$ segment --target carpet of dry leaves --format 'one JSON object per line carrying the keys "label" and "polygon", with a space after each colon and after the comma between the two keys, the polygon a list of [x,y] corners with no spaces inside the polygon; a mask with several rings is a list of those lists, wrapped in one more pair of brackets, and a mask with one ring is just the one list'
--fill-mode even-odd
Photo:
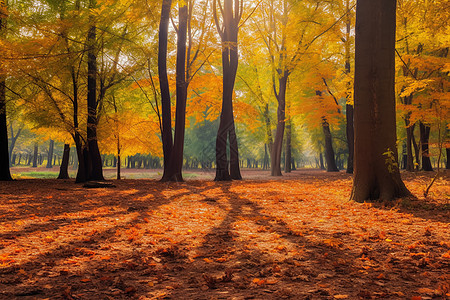
{"label": "carpet of dry leaves", "polygon": [[348,200],[351,188],[351,176],[342,172],[333,174],[316,171],[296,171],[277,180],[266,176],[267,172],[242,173],[247,180],[230,182],[214,182],[207,180],[191,180],[184,183],[161,183],[154,180],[132,180],[112,181],[117,187],[87,189],[71,181],[31,179],[0,183],[0,299],[413,299],[450,299],[450,172],[444,173],[435,183],[428,198],[423,198],[423,191],[434,173],[403,174],[404,181],[417,198],[401,199],[391,205],[381,204],[355,203]]}

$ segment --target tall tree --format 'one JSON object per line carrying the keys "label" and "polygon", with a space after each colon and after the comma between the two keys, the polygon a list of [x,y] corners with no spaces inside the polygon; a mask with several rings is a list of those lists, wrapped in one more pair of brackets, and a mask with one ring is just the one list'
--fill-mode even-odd
{"label": "tall tree", "polygon": [[[176,71],[176,104],[175,127],[173,146],[169,154],[170,159],[168,165],[164,164],[164,172],[162,181],[183,181],[182,173],[184,140],[185,130],[186,108],[187,93],[186,68],[186,51],[187,31],[189,15],[188,10],[188,2],[192,8],[192,3],[189,1],[184,1],[179,3],[179,23],[177,29],[177,48]],[[170,138],[172,141],[172,130],[170,130]]]}
{"label": "tall tree", "polygon": [[[354,155],[354,122],[353,124],[354,109],[352,101],[350,100],[351,94],[350,88],[352,87],[350,81],[347,85],[346,100],[346,130],[347,144],[349,153],[347,163],[347,173],[351,174],[353,173]],[[351,15],[350,0],[346,0],[345,5],[347,12],[345,20],[345,36],[343,39],[345,50],[345,74],[350,77],[351,69]]]}
{"label": "tall tree", "polygon": [[[216,25],[219,34],[221,38],[222,52],[223,85],[222,94],[222,107],[218,132],[216,142],[216,172],[215,181],[228,181],[233,179],[238,180],[242,179],[239,164],[239,157],[237,139],[234,120],[232,99],[238,64],[238,37],[239,23],[242,17],[243,9],[243,0],[224,0],[223,7],[221,0],[213,0],[213,12]],[[227,157],[227,141],[229,141],[230,157],[229,164]],[[217,10],[218,5],[222,16],[222,23],[220,23]]]}
{"label": "tall tree", "polygon": [[351,199],[360,202],[377,199],[389,201],[396,197],[400,197],[410,195],[400,176],[397,159],[395,97],[394,85],[395,73],[395,48],[396,0],[382,0],[376,1],[358,0],[356,11],[356,35],[354,95],[355,103],[355,150],[354,179]]}
{"label": "tall tree", "polygon": [[[12,180],[9,167],[10,162],[9,158],[8,147],[8,136],[6,114],[6,75],[3,73],[7,70],[2,70],[0,65],[0,181],[7,181]],[[4,40],[6,36],[7,22],[7,4],[6,0],[0,0],[0,39]]]}
{"label": "tall tree", "polygon": [[167,57],[168,33],[172,0],[163,0],[162,5],[159,29],[158,59],[158,70],[161,94],[162,122],[162,129],[161,129],[164,160],[164,169],[163,178],[167,177],[166,173],[168,170],[170,160],[170,156],[173,146],[171,118],[171,104],[169,83],[167,73]]}
{"label": "tall tree", "polygon": [[[88,163],[88,180],[104,180],[102,166],[102,161],[98,145],[97,130],[98,121],[97,118],[97,110],[98,106],[97,97],[97,51],[96,30],[97,30],[95,18],[91,13],[89,18],[90,26],[88,33],[87,41],[88,53],[87,52],[88,60],[87,99],[88,107],[87,130],[87,148],[86,148],[88,156],[85,160],[87,159]],[[96,0],[90,0],[89,4],[89,8],[93,10],[96,6]]]}

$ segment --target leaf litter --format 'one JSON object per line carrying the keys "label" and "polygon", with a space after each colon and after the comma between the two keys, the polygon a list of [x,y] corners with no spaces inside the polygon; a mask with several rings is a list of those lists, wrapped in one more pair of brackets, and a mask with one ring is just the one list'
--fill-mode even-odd
{"label": "leaf litter", "polygon": [[450,293],[449,172],[444,174],[428,198],[422,198],[423,182],[429,180],[433,174],[422,173],[404,174],[405,183],[417,198],[400,199],[391,204],[354,203],[348,200],[351,189],[351,177],[343,173],[332,174],[316,171],[297,171],[278,180],[255,172],[253,179],[229,182],[213,182],[202,180],[165,184],[152,180],[131,180],[115,181],[112,189],[84,189],[70,181],[46,180],[23,180],[3,183],[0,187],[0,299],[93,299],[99,296],[103,299],[449,299]]}

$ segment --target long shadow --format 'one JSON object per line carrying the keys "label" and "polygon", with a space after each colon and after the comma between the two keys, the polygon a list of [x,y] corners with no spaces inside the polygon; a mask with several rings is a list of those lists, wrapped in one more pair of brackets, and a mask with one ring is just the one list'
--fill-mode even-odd
{"label": "long shadow", "polygon": [[[114,204],[123,206],[124,210],[116,213],[97,214],[93,215],[91,220],[87,217],[76,220],[68,218],[72,221],[88,222],[97,218],[131,215],[135,215],[131,220],[100,230],[96,227],[94,233],[81,238],[76,237],[44,253],[39,253],[30,260],[23,263],[15,263],[8,265],[2,265],[0,260],[0,299],[14,299],[18,297],[24,297],[62,299],[92,299],[98,295],[99,287],[104,287],[102,292],[106,295],[110,294],[114,299],[128,299],[133,292],[131,285],[127,285],[121,276],[121,271],[138,270],[145,259],[138,255],[134,257],[124,257],[120,252],[116,258],[120,264],[109,264],[112,258],[96,260],[91,260],[93,253],[116,239],[116,231],[128,229],[137,224],[143,224],[149,216],[147,212],[169,203],[175,198],[191,193],[188,191],[167,197],[161,193],[161,183],[147,181],[144,186],[152,189],[139,189],[134,192],[132,196],[146,196],[151,195],[151,200],[138,202],[134,201],[124,201],[117,203],[111,198],[102,198],[94,204],[90,205],[89,209],[100,208]],[[75,198],[72,202],[65,203],[64,207],[60,207],[54,211],[47,209],[35,215],[50,217],[47,223],[27,226],[23,229],[2,234],[4,236],[24,236],[33,232],[47,229],[54,230],[72,224],[67,217],[63,217],[65,213],[82,212],[86,207],[79,208],[80,200]],[[73,272],[69,270],[61,270],[56,274],[52,270],[62,262],[73,257],[83,257],[89,261],[89,269]],[[117,274],[117,280],[113,282],[103,276],[105,274]],[[74,291],[86,290],[85,295],[79,298],[73,295]],[[95,189],[83,191],[88,195],[95,193]],[[61,278],[64,278],[65,285],[61,286]],[[94,276],[94,280],[86,279]]]}
{"label": "long shadow", "polygon": [[[384,260],[373,262],[378,265],[365,273],[360,273],[361,255],[368,257],[375,251],[389,256],[392,249],[387,246],[365,250],[362,254],[360,249],[327,244],[310,238],[312,236],[333,237],[317,228],[310,228],[309,236],[303,236],[293,232],[283,220],[264,212],[263,207],[232,190],[233,183],[221,183],[205,184],[199,180],[184,184],[170,184],[165,187],[172,190],[182,189],[186,191],[167,197],[161,193],[161,183],[152,182],[141,187],[131,184],[124,184],[134,198],[151,195],[151,200],[138,202],[130,200],[117,203],[117,198],[106,198],[92,205],[92,209],[109,205],[119,205],[123,208],[117,215],[135,214],[131,220],[96,232],[86,239],[75,239],[50,251],[38,255],[31,261],[7,267],[0,267],[0,299],[12,299],[23,297],[62,299],[93,299],[101,295],[106,299],[128,299],[140,296],[154,295],[159,290],[161,299],[207,299],[214,298],[225,299],[249,297],[256,299],[331,299],[335,293],[348,293],[351,299],[371,296],[360,292],[365,289],[377,290],[387,294],[399,286],[398,280],[382,281],[383,286],[373,287],[383,269]],[[155,210],[179,197],[192,194],[199,195],[198,200],[227,213],[219,225],[211,229],[200,246],[195,249],[200,254],[191,261],[185,254],[191,249],[183,248],[189,240],[169,248],[145,247],[130,242],[130,252],[118,248],[113,258],[93,259],[90,253],[108,245],[115,240],[116,231],[126,229],[133,225],[145,223],[148,211]],[[236,223],[244,221],[254,223],[272,233],[278,234],[280,241],[287,241],[303,255],[274,255],[264,250],[264,245],[253,245],[251,240],[241,240],[235,228]],[[433,271],[425,266],[416,266],[404,271],[401,276],[407,280],[402,287],[409,286],[413,291],[421,285],[415,281],[423,270]],[[49,211],[43,211],[42,215],[54,218],[55,226],[66,226],[57,218],[67,211],[76,212],[85,210],[77,207],[83,200],[68,203],[53,214]],[[88,260],[88,268],[74,271],[58,268],[59,264],[73,257],[82,257]],[[208,196],[211,189],[221,189],[221,196]],[[23,230],[22,234],[28,234],[37,229],[30,227]],[[255,277],[263,280],[254,282]],[[274,277],[278,282],[270,282]],[[264,233],[254,232],[258,236]]]}
{"label": "long shadow", "polygon": [[[278,299],[282,298],[303,299],[327,299],[331,297],[332,289],[324,288],[330,282],[329,277],[340,277],[335,283],[340,283],[334,289],[354,290],[355,298],[359,290],[354,288],[356,281],[351,277],[364,277],[363,281],[369,284],[373,278],[369,275],[361,276],[354,267],[361,254],[357,251],[353,251],[311,240],[293,233],[283,220],[262,212],[262,207],[255,203],[244,198],[230,190],[232,183],[218,183],[224,195],[228,195],[228,200],[231,207],[220,225],[212,229],[204,238],[204,242],[197,250],[206,257],[206,262],[201,255],[185,269],[178,271],[178,278],[190,278],[186,284],[191,288],[180,292],[176,290],[171,293],[170,299],[186,298],[191,299],[208,299],[213,295],[220,298],[226,295],[238,297],[249,297],[255,299]],[[268,228],[272,232],[277,233],[281,239],[299,247],[305,254],[301,256],[279,259],[257,247],[247,247],[251,242],[239,241],[234,228],[234,224],[243,220],[256,223],[256,225]],[[206,202],[211,205],[226,209],[217,198],[206,198]],[[273,284],[268,280],[263,279],[271,276],[276,278],[288,288],[280,289],[278,284]],[[220,263],[214,262],[228,256],[233,258],[234,264]],[[203,294],[199,292],[201,286],[206,284],[209,288],[208,293]],[[317,229],[313,231],[319,236],[327,236],[327,234]],[[198,189],[192,188],[193,192],[200,193]]]}

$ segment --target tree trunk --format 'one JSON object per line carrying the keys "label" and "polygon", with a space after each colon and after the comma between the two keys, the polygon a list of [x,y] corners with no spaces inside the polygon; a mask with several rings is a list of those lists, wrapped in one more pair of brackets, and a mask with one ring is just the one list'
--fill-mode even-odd
{"label": "tree trunk", "polygon": [[170,157],[168,168],[164,168],[164,174],[161,181],[172,181],[179,182],[183,181],[182,173],[184,144],[185,130],[186,108],[187,92],[186,69],[186,50],[188,15],[188,7],[186,1],[182,4],[180,1],[179,8],[179,24],[177,32],[177,50],[176,73],[176,110],[174,142]]}
{"label": "tree trunk", "polygon": [[[353,174],[354,164],[354,121],[353,123],[354,109],[353,104],[348,103],[350,95],[350,91],[348,91],[346,96],[347,100],[346,107],[346,130],[347,144],[349,153],[347,163],[347,168],[346,172],[349,174]],[[347,13],[346,20],[346,26],[345,49],[345,73],[350,77],[351,67],[351,63],[350,65],[351,57],[351,18],[350,13]],[[348,0],[346,2],[346,6],[347,12],[350,8],[350,1]],[[350,89],[350,83],[347,87],[347,89]]]}
{"label": "tree trunk", "polygon": [[411,195],[400,178],[396,141],[396,122],[394,82],[395,78],[395,38],[396,16],[396,0],[381,0],[377,1],[357,0],[356,25],[355,83],[354,87],[355,109],[354,113],[355,137],[355,150],[354,179],[351,199],[360,202],[377,199],[390,201],[397,197],[401,197]]}
{"label": "tree trunk", "polygon": [[279,78],[279,91],[277,97],[278,104],[277,113],[277,122],[275,138],[272,151],[271,158],[271,176],[282,176],[281,169],[281,163],[282,145],[285,127],[285,116],[286,96],[287,82],[289,74],[286,70],[284,76]]}
{"label": "tree trunk", "polygon": [[35,168],[38,166],[38,144],[35,144],[34,147],[33,158],[33,162],[32,167]]}
{"label": "tree trunk", "polygon": [[163,148],[164,166],[163,178],[170,176],[167,174],[170,162],[170,157],[173,146],[172,132],[171,115],[171,105],[169,84],[167,74],[167,56],[168,34],[168,30],[172,0],[163,0],[160,20],[159,31],[158,60],[158,71],[160,82],[161,97],[162,117],[162,126],[161,131]]}
{"label": "tree trunk", "polygon": [[446,148],[446,168],[447,170],[450,169],[450,148]]}
{"label": "tree trunk", "polygon": [[[6,113],[6,77],[3,73],[4,70],[0,70],[0,181],[11,181],[12,179],[10,172],[9,165],[10,163],[8,149],[8,135]],[[6,36],[6,29],[7,15],[2,13],[0,15],[0,38],[3,40]],[[3,13],[7,11],[6,2],[2,1],[0,5],[0,9]]]}
{"label": "tree trunk", "polygon": [[[87,130],[88,156],[87,159],[92,167],[89,173],[88,180],[104,180],[102,168],[102,162],[100,152],[98,147],[97,130],[98,119],[97,118],[97,108],[98,104],[97,99],[97,68],[96,45],[96,25],[93,23],[89,29],[87,42],[88,50],[88,64],[87,97],[88,107]],[[96,0],[90,0],[90,8],[94,8]],[[91,17],[91,21],[93,22],[93,17]]]}
{"label": "tree trunk", "polygon": [[70,178],[68,172],[69,161],[70,155],[70,145],[68,144],[64,144],[63,156],[59,174],[57,178],[58,179],[68,179]]}
{"label": "tree trunk", "polygon": [[323,155],[324,154],[320,153],[319,158],[319,166],[320,170],[325,170],[324,162],[323,157]]}
{"label": "tree trunk", "polygon": [[291,122],[289,119],[286,125],[286,133],[285,152],[285,173],[290,173],[291,171],[291,127]]}
{"label": "tree trunk", "polygon": [[50,140],[49,143],[49,147],[47,155],[47,163],[46,168],[52,168],[52,163],[54,148],[54,140]]}
{"label": "tree trunk", "polygon": [[429,145],[430,127],[425,124],[421,122],[420,123],[420,141],[422,153],[422,169],[425,171],[433,171],[433,168],[431,163],[429,149]]}
{"label": "tree trunk", "polygon": [[[238,27],[242,12],[242,6],[239,5],[239,0],[236,0],[235,10],[233,13],[233,0],[224,0],[223,10],[221,9],[223,20],[223,27],[220,26],[217,15],[217,0],[213,0],[213,7],[214,17],[222,43],[222,57],[223,77],[222,108],[216,142],[216,172],[215,181],[228,181],[233,179],[238,180],[242,179],[240,172],[238,147],[233,114],[233,106],[232,104],[233,92],[238,64]],[[228,163],[226,147],[229,138],[230,156],[230,161]]]}
{"label": "tree trunk", "polygon": [[415,124],[414,124],[410,126],[409,123],[409,117],[407,121],[407,119],[405,119],[405,123],[407,127],[406,130],[407,135],[406,148],[406,154],[407,158],[406,163],[406,171],[410,171],[410,172],[414,171],[414,162],[412,141],[414,133]]}
{"label": "tree trunk", "polygon": [[336,165],[334,150],[332,144],[332,138],[330,128],[326,118],[323,118],[322,127],[324,135],[325,145],[325,159],[327,167],[327,172],[337,172],[339,171]]}

